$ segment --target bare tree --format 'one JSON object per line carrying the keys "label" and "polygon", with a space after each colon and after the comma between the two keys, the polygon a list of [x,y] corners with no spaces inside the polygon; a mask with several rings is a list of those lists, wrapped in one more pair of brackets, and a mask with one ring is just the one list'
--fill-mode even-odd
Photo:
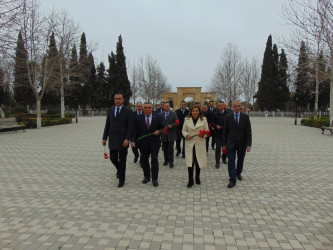
{"label": "bare tree", "polygon": [[248,108],[248,105],[255,94],[257,89],[257,84],[259,80],[259,74],[258,61],[256,58],[252,58],[252,62],[249,62],[247,58],[245,58],[241,65],[242,66],[241,75],[240,85],[241,85],[243,91],[243,95],[245,99],[246,104],[246,108]]}
{"label": "bare tree", "polygon": [[4,60],[10,58],[10,53],[14,46],[15,46],[16,42],[17,31],[23,14],[27,4],[27,0],[1,0],[0,3],[0,64]]}
{"label": "bare tree", "polygon": [[[329,60],[331,65],[333,65],[333,4],[331,0],[288,0],[284,6],[283,13],[284,13],[284,17],[292,26],[296,28],[296,34],[300,34],[303,39],[301,40],[306,40],[308,45],[314,53],[312,57],[315,70],[313,78],[315,79],[316,86],[315,95],[315,114],[317,114],[318,108],[318,93],[320,81],[319,63],[318,59],[321,52],[327,50],[327,57]],[[329,74],[330,82],[331,92],[330,101],[330,120],[332,123],[333,115],[333,73]]]}
{"label": "bare tree", "polygon": [[156,59],[154,59],[148,54],[145,59],[140,58],[137,64],[137,73],[139,86],[141,90],[141,98],[146,101],[151,101],[154,105],[157,101],[161,99],[164,92],[168,92],[171,90],[171,86],[167,83],[167,79],[163,73]]}
{"label": "bare tree", "polygon": [[134,61],[129,67],[129,75],[131,83],[131,89],[132,93],[131,100],[133,104],[134,106],[140,97],[141,93],[141,88],[139,84],[137,64]]}
{"label": "bare tree", "polygon": [[215,72],[211,80],[211,83],[209,87],[210,91],[216,92],[218,98],[226,101],[230,103],[234,100],[238,99],[242,92],[240,82],[242,69],[241,66],[241,57],[240,53],[235,45],[229,43],[226,48],[225,47],[221,56],[220,62],[218,62],[216,67]]}
{"label": "bare tree", "polygon": [[80,25],[71,17],[67,9],[63,9],[59,11],[52,10],[48,16],[46,20],[48,20],[48,26],[49,32],[53,31],[55,35],[57,41],[59,52],[60,71],[59,74],[60,79],[59,80],[60,86],[55,86],[60,90],[61,106],[61,117],[64,118],[65,116],[65,95],[64,91],[65,85],[68,81],[69,77],[71,73],[69,70],[68,66],[70,58],[72,46],[79,41]]}

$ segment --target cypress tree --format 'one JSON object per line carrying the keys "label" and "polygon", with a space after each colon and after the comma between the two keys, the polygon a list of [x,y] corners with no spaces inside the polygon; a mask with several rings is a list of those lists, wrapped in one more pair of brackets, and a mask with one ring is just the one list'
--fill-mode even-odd
{"label": "cypress tree", "polygon": [[116,92],[118,92],[123,93],[125,100],[125,104],[128,105],[130,97],[132,96],[132,93],[129,79],[128,79],[126,63],[126,59],[123,48],[122,43],[122,39],[121,34],[118,38],[116,59],[117,67],[119,71],[119,77],[117,85]]}
{"label": "cypress tree", "polygon": [[22,38],[22,34],[23,33],[19,32],[17,43],[15,58],[14,73],[14,82],[13,86],[14,94],[14,98],[16,102],[22,105],[31,105],[35,104],[35,97],[32,89],[29,82],[28,64],[27,66],[28,61],[28,57],[26,48],[24,46],[24,42]]}
{"label": "cypress tree", "polygon": [[79,95],[78,97],[79,103],[85,106],[88,102],[87,97],[88,99],[88,94],[86,90],[87,88],[80,87],[83,82],[85,85],[88,84],[88,80],[90,72],[90,67],[89,63],[88,58],[87,46],[85,33],[83,32],[81,36],[80,48],[79,53],[79,62],[78,60],[79,66],[79,84],[77,84],[77,87]]}
{"label": "cypress tree", "polygon": [[290,93],[289,92],[288,82],[289,76],[287,72],[288,70],[288,63],[286,55],[283,49],[281,49],[280,59],[279,61],[278,70],[277,89],[277,97],[278,95],[277,101],[278,99],[277,106],[278,108],[283,110],[285,108],[287,101],[288,103]]}
{"label": "cypress tree", "polygon": [[302,41],[301,43],[299,56],[298,61],[298,65],[296,69],[297,75],[295,85],[295,92],[294,99],[297,105],[302,108],[307,108],[308,104],[309,104],[311,99],[310,84],[310,71],[309,60],[306,49],[305,43]]}
{"label": "cypress tree", "polygon": [[329,75],[329,70],[327,70],[326,61],[322,52],[321,52],[318,59],[319,63],[319,81],[320,79],[319,88],[319,93],[318,104],[319,110],[326,111],[329,106],[330,100],[330,82],[327,76]]}
{"label": "cypress tree", "polygon": [[116,62],[116,57],[112,51],[111,50],[111,55],[108,56],[109,66],[108,71],[107,69],[106,85],[107,83],[106,94],[107,102],[110,108],[111,107],[114,105],[114,94],[119,91],[117,90],[119,89],[118,84],[119,80],[118,80],[120,76],[117,63]]}
{"label": "cypress tree", "polygon": [[91,52],[88,56],[88,60],[89,68],[90,68],[88,78],[87,83],[84,87],[84,91],[86,95],[86,100],[88,100],[89,107],[90,105],[91,107],[93,97],[93,93],[95,85],[96,79],[96,69],[94,61],[94,58]]}
{"label": "cypress tree", "polygon": [[260,109],[269,110],[273,110],[275,107],[275,97],[276,99],[275,82],[276,78],[274,76],[274,63],[272,45],[272,37],[270,34],[269,36],[266,43],[266,48],[264,54],[263,62],[262,67],[261,78],[258,84],[258,90],[256,96],[258,105]]}
{"label": "cypress tree", "polygon": [[59,106],[60,102],[60,66],[58,48],[57,50],[54,34],[53,32],[51,33],[49,47],[47,55],[46,74],[48,78],[48,84],[46,89],[45,90],[44,95],[42,100],[42,104],[51,107]]}
{"label": "cypress tree", "polygon": [[103,62],[102,62],[98,65],[97,70],[97,74],[96,79],[93,90],[91,106],[92,108],[97,109],[108,108],[107,99],[108,101],[107,95],[108,91],[106,83],[105,67]]}
{"label": "cypress tree", "polygon": [[79,71],[77,51],[76,46],[74,45],[71,51],[71,55],[68,69],[69,75],[68,83],[65,86],[65,104],[72,108],[75,108],[76,104],[75,98],[76,100],[78,97],[78,87],[77,85],[79,81]]}

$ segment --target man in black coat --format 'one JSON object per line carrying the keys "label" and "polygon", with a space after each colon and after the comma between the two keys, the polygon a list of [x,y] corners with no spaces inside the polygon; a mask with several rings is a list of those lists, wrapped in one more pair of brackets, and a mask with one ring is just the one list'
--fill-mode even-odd
{"label": "man in black coat", "polygon": [[[179,156],[181,152],[182,153],[182,157],[185,158],[185,139],[182,134],[182,130],[184,122],[185,117],[187,117],[190,110],[186,109],[186,102],[184,101],[182,101],[180,105],[180,109],[177,109],[176,112],[179,122],[179,124],[177,128],[176,129],[177,138],[176,143],[176,147],[177,151],[176,156]],[[183,141],[182,146],[182,151],[181,148],[181,141]]]}
{"label": "man in black coat", "polygon": [[[207,120],[208,124],[209,125],[211,125],[208,121],[212,120],[211,119],[211,113],[208,112],[208,108],[207,104],[204,104],[202,107],[202,111]],[[209,144],[210,137],[206,137],[206,151],[208,154]]]}
{"label": "man in black coat", "polygon": [[[215,130],[215,138],[216,148],[215,155],[216,163],[215,167],[218,168],[220,167],[220,161],[222,148],[223,140],[223,134],[224,120],[225,116],[230,113],[228,111],[224,109],[224,103],[223,101],[219,101],[217,110],[214,112],[211,121],[212,126]],[[222,160],[224,164],[228,164],[226,160],[227,156],[226,154],[222,154]]]}
{"label": "man in black coat", "polygon": [[123,94],[119,93],[114,94],[115,106],[109,109],[107,117],[103,136],[102,145],[105,146],[107,139],[109,140],[110,158],[111,162],[113,163],[117,170],[117,178],[119,178],[118,188],[123,186],[125,181],[126,163],[126,159],[128,151],[129,142],[131,138],[132,132],[132,125],[133,119],[132,110],[126,106],[123,105],[124,101]]}
{"label": "man in black coat", "polygon": [[163,152],[164,152],[164,161],[163,165],[165,166],[169,164],[170,168],[174,168],[174,142],[177,138],[176,131],[177,126],[178,128],[177,122],[178,118],[176,113],[175,112],[170,110],[170,106],[169,102],[165,102],[164,105],[164,110],[161,114],[161,115],[163,126],[167,128],[167,132],[166,134],[162,133],[161,136]]}
{"label": "man in black coat", "polygon": [[[215,111],[216,110],[215,105],[213,100],[211,100],[210,102],[209,100],[209,105],[207,113],[207,120],[208,124],[211,124],[212,121],[211,120],[213,116],[213,114]],[[215,150],[214,145],[215,147],[215,128],[211,126],[209,126],[210,130],[211,144],[212,149]]]}
{"label": "man in black coat", "polygon": [[[153,113],[152,104],[149,102],[144,102],[144,114],[137,116],[134,125],[134,131],[132,136],[132,140],[131,147],[139,147],[141,154],[141,161],[142,167],[144,174],[144,178],[142,182],[144,184],[149,183],[151,174],[152,176],[153,187],[158,187],[158,172],[159,170],[158,155],[161,143],[160,136],[160,131],[163,127],[162,119],[160,114]],[[153,134],[146,137],[138,141],[138,138],[149,134]],[[149,158],[151,155],[151,168],[149,162]]]}
{"label": "man in black coat", "polygon": [[[242,180],[241,174],[243,169],[243,165],[246,152],[251,152],[252,138],[251,124],[250,121],[249,116],[241,112],[240,111],[241,105],[240,101],[233,101],[233,113],[229,114],[225,117],[224,123],[223,138],[223,148],[228,150],[228,163],[229,181],[228,188],[233,188],[236,184],[236,176],[238,180]],[[235,167],[236,152],[237,154],[237,170]]]}
{"label": "man in black coat", "polygon": [[155,109],[157,110],[153,111],[156,113],[160,113],[164,111],[164,102],[162,101],[160,103],[160,107]]}
{"label": "man in black coat", "polygon": [[[136,116],[143,114],[143,106],[142,102],[137,102],[136,105],[136,110],[137,111],[133,112],[133,125],[135,122]],[[132,147],[132,151],[134,155],[134,163],[136,163],[137,162],[140,155],[139,153],[139,149],[135,147]]]}

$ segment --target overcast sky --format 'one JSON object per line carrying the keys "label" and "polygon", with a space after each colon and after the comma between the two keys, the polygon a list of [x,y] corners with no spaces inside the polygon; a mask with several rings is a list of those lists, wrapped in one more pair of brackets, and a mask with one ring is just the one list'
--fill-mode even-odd
{"label": "overcast sky", "polygon": [[115,52],[118,35],[122,35],[124,49],[128,64],[149,54],[158,61],[163,72],[166,76],[174,91],[180,86],[199,86],[206,90],[223,49],[229,43],[235,44],[243,56],[248,58],[257,57],[261,65],[266,42],[269,34],[273,36],[273,43],[277,43],[274,36],[288,33],[289,26],[284,25],[281,16],[283,0],[41,0],[42,5],[46,11],[52,7],[56,9],[67,8],[74,19],[80,23],[82,29],[86,34],[87,41],[96,41],[100,45],[94,55],[96,62],[104,61],[108,68],[107,56],[111,51]]}

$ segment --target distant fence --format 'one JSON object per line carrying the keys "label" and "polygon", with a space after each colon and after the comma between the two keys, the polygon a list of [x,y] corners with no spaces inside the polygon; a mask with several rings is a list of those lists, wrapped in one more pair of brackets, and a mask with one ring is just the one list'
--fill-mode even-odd
{"label": "distant fence", "polygon": [[[250,115],[248,116],[259,117],[295,117],[296,113],[295,112],[285,111],[247,111],[246,113]],[[309,116],[314,115],[314,112],[297,112],[297,116],[302,118],[306,118]],[[329,113],[327,112],[321,112],[321,111],[317,113],[319,116],[324,115],[329,115]]]}

